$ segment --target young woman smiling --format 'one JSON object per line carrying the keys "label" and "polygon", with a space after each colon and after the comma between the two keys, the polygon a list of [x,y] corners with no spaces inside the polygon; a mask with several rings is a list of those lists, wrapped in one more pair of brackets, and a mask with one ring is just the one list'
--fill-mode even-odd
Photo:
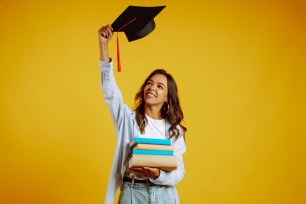
{"label": "young woman smiling", "polygon": [[[120,91],[116,84],[113,72],[112,60],[109,56],[108,51],[108,43],[112,38],[113,35],[112,28],[109,24],[100,28],[98,32],[100,51],[100,65],[102,89],[104,95],[104,99],[111,113],[112,120],[116,130],[117,139],[115,155],[108,186],[105,203],[109,204],[113,203],[114,197],[117,189],[120,185],[120,192],[119,203],[131,204],[158,203],[179,203],[179,200],[175,185],[183,179],[185,171],[184,170],[183,155],[186,150],[184,135],[187,130],[181,123],[183,119],[183,113],[179,102],[177,86],[175,81],[171,75],[162,69],[154,70],[146,79],[135,96],[135,110],[131,110],[124,102]],[[160,169],[151,167],[128,168],[127,162],[129,151],[129,143],[134,137],[141,137],[165,139],[171,139],[174,147],[174,154],[178,159],[178,168],[172,171],[164,171]]]}

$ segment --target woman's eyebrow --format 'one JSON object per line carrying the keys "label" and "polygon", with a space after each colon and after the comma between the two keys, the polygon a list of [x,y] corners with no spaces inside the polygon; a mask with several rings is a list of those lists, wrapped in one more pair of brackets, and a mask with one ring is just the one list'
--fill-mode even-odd
{"label": "woman's eyebrow", "polygon": [[164,84],[160,82],[156,83],[165,87],[165,84]]}

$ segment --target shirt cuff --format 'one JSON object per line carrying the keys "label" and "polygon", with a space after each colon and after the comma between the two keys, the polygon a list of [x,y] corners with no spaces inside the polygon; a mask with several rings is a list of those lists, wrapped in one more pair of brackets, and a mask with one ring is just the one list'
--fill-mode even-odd
{"label": "shirt cuff", "polygon": [[99,60],[101,65],[113,64],[112,63],[112,59],[111,57],[109,62],[106,62],[100,59],[101,60]]}
{"label": "shirt cuff", "polygon": [[113,63],[111,58],[110,57],[110,62],[108,63],[104,61],[100,60],[100,68],[101,72],[108,70],[111,70],[112,68]]}
{"label": "shirt cuff", "polygon": [[158,178],[155,179],[149,178],[150,181],[155,184],[162,184],[166,177],[166,172],[162,170],[160,170],[160,174]]}

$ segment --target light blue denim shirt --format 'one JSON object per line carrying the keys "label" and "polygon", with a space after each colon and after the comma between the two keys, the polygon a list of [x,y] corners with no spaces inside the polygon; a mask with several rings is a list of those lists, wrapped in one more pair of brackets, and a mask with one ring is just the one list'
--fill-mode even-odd
{"label": "light blue denim shirt", "polygon": [[[105,200],[105,204],[113,204],[115,195],[118,188],[122,183],[122,178],[127,168],[127,164],[126,159],[129,152],[129,143],[132,138],[140,135],[139,129],[135,117],[135,112],[130,109],[123,101],[122,95],[116,83],[113,73],[113,65],[112,60],[109,64],[100,60],[100,71],[101,75],[102,91],[104,94],[104,99],[110,111],[113,124],[114,124],[117,136],[115,154],[108,184]],[[178,168],[175,170],[170,172],[160,171],[160,176],[156,179],[149,179],[156,184],[174,186],[184,178],[184,170],[183,155],[186,150],[186,148],[183,136],[181,134],[178,139],[172,139],[172,143],[174,146],[174,155],[178,157]],[[166,127],[167,131],[170,127],[170,123],[166,122]]]}

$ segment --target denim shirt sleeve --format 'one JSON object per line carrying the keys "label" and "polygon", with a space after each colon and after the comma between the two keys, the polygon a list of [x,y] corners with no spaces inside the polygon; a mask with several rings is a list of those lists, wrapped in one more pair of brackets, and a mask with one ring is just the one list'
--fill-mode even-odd
{"label": "denim shirt sleeve", "polygon": [[123,175],[127,167],[125,162],[129,152],[129,148],[128,144],[131,138],[135,133],[134,131],[138,129],[133,121],[134,115],[130,108],[123,102],[123,98],[114,78],[112,62],[108,63],[100,61],[100,70],[102,87],[103,97],[110,111],[112,120],[115,127],[116,133],[116,146],[115,153],[108,184],[105,200],[105,204],[114,203],[114,199],[116,192],[118,188],[121,184]]}
{"label": "denim shirt sleeve", "polygon": [[126,105],[123,101],[123,98],[121,93],[116,83],[113,72],[113,62],[107,63],[101,60],[100,61],[100,71],[101,77],[102,91],[105,95],[103,97],[111,113],[112,120],[115,126],[116,130],[119,130],[125,115],[125,114],[129,114],[132,112],[131,111]]}

